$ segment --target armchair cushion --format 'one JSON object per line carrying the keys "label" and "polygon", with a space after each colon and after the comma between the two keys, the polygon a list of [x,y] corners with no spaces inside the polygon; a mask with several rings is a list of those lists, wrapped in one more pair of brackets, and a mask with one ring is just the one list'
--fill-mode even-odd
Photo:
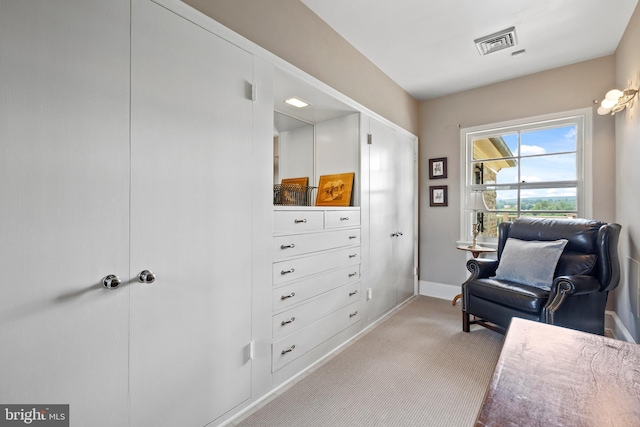
{"label": "armchair cushion", "polygon": [[535,287],[549,291],[554,278],[557,265],[563,251],[569,240],[564,239],[549,241],[526,241],[512,238],[508,238],[503,249],[498,267],[496,271],[495,279],[508,281]]}
{"label": "armchair cushion", "polygon": [[498,280],[491,278],[487,278],[465,283],[465,292],[469,295],[485,300],[491,301],[504,306],[511,307],[520,311],[532,313],[539,313],[547,302],[549,297],[549,291],[538,287],[529,286],[507,281]]}

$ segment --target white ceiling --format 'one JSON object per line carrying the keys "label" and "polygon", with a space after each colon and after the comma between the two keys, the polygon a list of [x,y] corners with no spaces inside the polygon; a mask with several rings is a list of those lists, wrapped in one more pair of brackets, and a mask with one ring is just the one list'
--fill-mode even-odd
{"label": "white ceiling", "polygon": [[[397,83],[418,100],[433,98],[607,55],[614,53],[638,1],[634,0],[352,0],[300,0],[305,4]],[[473,40],[513,26],[516,28],[518,45],[484,56],[480,55]],[[511,52],[526,49],[526,55],[511,56]]]}

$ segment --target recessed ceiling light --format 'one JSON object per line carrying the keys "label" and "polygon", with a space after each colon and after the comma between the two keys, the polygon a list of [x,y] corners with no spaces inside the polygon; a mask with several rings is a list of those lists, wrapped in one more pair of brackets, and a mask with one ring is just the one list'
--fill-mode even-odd
{"label": "recessed ceiling light", "polygon": [[308,106],[310,104],[306,102],[295,97],[293,97],[283,101],[298,108],[303,108]]}

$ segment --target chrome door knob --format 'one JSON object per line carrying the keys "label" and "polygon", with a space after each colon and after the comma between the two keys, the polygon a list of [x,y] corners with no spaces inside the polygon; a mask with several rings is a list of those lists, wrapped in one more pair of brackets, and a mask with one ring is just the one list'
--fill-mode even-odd
{"label": "chrome door knob", "polygon": [[106,276],[102,279],[103,286],[108,289],[114,289],[118,287],[121,283],[121,282],[120,278],[116,275],[111,274]]}
{"label": "chrome door knob", "polygon": [[138,278],[139,282],[146,283],[153,283],[155,280],[155,276],[151,271],[147,270],[144,270],[139,273]]}

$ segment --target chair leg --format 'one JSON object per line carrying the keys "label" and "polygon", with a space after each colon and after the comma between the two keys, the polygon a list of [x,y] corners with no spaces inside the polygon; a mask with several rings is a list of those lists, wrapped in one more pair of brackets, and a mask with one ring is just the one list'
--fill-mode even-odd
{"label": "chair leg", "polygon": [[470,315],[466,311],[462,310],[462,316],[463,326],[462,328],[464,332],[470,332]]}

